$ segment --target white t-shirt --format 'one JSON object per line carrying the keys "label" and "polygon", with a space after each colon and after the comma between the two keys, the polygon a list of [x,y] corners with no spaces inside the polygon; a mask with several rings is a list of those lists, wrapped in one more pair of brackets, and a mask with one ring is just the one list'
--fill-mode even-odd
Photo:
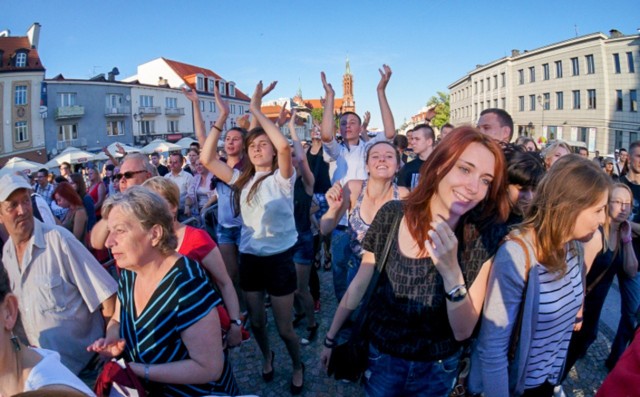
{"label": "white t-shirt", "polygon": [[[243,188],[241,192],[240,203],[242,218],[243,222],[239,247],[239,252],[261,256],[274,255],[285,251],[296,243],[297,237],[293,211],[293,190],[296,177],[295,170],[289,179],[285,179],[280,175],[280,170],[276,170],[273,174],[265,178],[261,183],[251,202],[247,204],[247,197],[251,188],[257,179],[269,173],[267,172],[257,172],[254,176]],[[234,169],[230,184],[234,184],[240,175],[240,171]]]}
{"label": "white t-shirt", "polygon": [[42,360],[32,369],[24,385],[24,391],[34,391],[46,386],[59,385],[69,386],[89,396],[96,396],[85,384],[60,362],[60,357],[57,352],[49,350],[36,348],[31,348],[42,356]]}
{"label": "white t-shirt", "polygon": [[368,148],[376,142],[385,141],[389,141],[386,137],[384,132],[380,132],[374,137],[365,143],[361,138],[358,145],[347,147],[346,145],[338,143],[335,139],[328,143],[323,143],[324,152],[328,154],[335,162],[335,170],[332,175],[332,185],[339,181],[343,187],[348,182],[355,179],[362,180],[367,179],[366,164],[366,153]]}

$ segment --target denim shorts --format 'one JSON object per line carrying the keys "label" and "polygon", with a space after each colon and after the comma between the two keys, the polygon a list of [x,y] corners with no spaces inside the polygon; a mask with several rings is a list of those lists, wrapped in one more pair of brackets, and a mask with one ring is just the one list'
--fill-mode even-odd
{"label": "denim shorts", "polygon": [[461,355],[461,351],[441,360],[429,361],[412,361],[382,353],[370,343],[368,362],[368,366],[365,372],[365,394],[370,397],[416,396],[425,397],[435,397],[448,396],[452,390],[457,374],[458,363]]}
{"label": "denim shorts", "polygon": [[239,245],[241,233],[241,226],[227,228],[218,223],[217,228],[218,240],[218,244],[234,244],[237,246]]}
{"label": "denim shorts", "polygon": [[272,255],[264,256],[259,256],[250,254],[240,253],[239,271],[240,281],[240,286],[244,291],[251,292],[260,292],[265,291],[273,296],[284,296],[293,293],[297,288],[297,276],[295,266],[293,260],[293,246],[284,252]]}
{"label": "denim shorts", "polygon": [[293,248],[293,260],[295,264],[304,265],[310,265],[314,259],[315,253],[314,255],[313,235],[311,231],[306,232],[298,233],[298,238],[296,243]]}

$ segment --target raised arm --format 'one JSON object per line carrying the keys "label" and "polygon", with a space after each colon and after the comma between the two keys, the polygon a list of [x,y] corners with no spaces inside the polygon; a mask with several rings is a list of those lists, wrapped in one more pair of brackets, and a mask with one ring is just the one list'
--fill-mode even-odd
{"label": "raised arm", "polygon": [[[265,88],[263,88],[262,94],[260,98],[257,99],[259,100],[258,107],[260,108],[262,104],[262,98],[267,95],[276,87],[277,83],[277,81],[273,81]],[[260,124],[256,117],[254,116],[251,120],[249,127],[249,131],[254,128],[258,127]]]}
{"label": "raised arm", "polygon": [[294,109],[291,113],[291,117],[289,123],[289,127],[295,155],[299,162],[299,168],[302,175],[306,193],[312,196],[315,179],[308,163],[306,155],[296,131],[295,125],[296,115],[296,110]]}
{"label": "raised arm", "polygon": [[326,213],[322,217],[320,221],[320,231],[322,235],[329,235],[335,228],[340,220],[346,212],[350,204],[351,191],[348,182],[343,188],[340,184],[340,182],[336,182],[327,192],[325,196],[329,207]]}
{"label": "raised arm", "polygon": [[211,129],[203,144],[201,144],[202,150],[200,154],[200,160],[205,167],[219,179],[226,183],[231,181],[233,174],[233,169],[220,159],[218,155],[218,141],[222,132],[222,127],[225,124],[229,111],[228,103],[222,99],[219,93],[218,87],[214,85],[214,93],[217,106],[221,114]]}
{"label": "raised arm", "polygon": [[290,178],[293,174],[294,171],[291,158],[291,149],[287,140],[278,127],[267,117],[261,112],[261,99],[263,95],[263,88],[261,80],[257,85],[251,100],[250,106],[250,110],[252,114],[266,133],[276,150],[278,158],[278,165],[281,176],[286,179]]}
{"label": "raised arm", "polygon": [[361,125],[360,137],[363,141],[367,142],[370,138],[368,134],[368,126],[370,121],[370,117],[371,115],[369,111],[366,111],[364,114],[363,121]]}
{"label": "raised arm", "polygon": [[186,86],[181,87],[181,91],[185,96],[192,104],[193,113],[194,117],[194,125],[196,138],[202,148],[204,146],[206,139],[206,129],[204,121],[199,104],[199,97],[196,91],[185,85]]}
{"label": "raised arm", "polygon": [[383,65],[383,68],[379,70],[381,77],[380,81],[377,87],[377,92],[381,113],[385,135],[388,140],[392,140],[396,135],[394,119],[386,96],[386,88],[390,79],[392,72],[388,65]]}
{"label": "raised arm", "polygon": [[119,162],[109,151],[107,146],[106,146],[102,148],[102,150],[112,163],[114,166],[115,167],[119,166]]}
{"label": "raised arm", "polygon": [[332,84],[327,83],[325,73],[321,71],[321,78],[325,93],[324,108],[322,121],[321,128],[321,138],[324,143],[331,143],[334,139],[334,130],[335,126],[333,116],[334,102],[335,92],[331,85]]}

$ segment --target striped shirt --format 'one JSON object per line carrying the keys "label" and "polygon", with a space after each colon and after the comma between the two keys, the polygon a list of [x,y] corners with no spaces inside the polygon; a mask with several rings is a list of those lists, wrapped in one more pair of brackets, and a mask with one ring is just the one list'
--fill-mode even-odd
{"label": "striped shirt", "polygon": [[546,381],[553,385],[557,384],[563,369],[571,336],[577,313],[581,306],[583,298],[583,290],[581,268],[578,257],[571,249],[567,251],[567,273],[559,279],[557,273],[551,273],[542,265],[536,266],[540,283],[540,291],[538,319],[533,336],[526,371],[525,389],[533,388],[542,384]]}
{"label": "striped shirt", "polygon": [[[182,256],[162,279],[143,311],[137,317],[134,298],[135,273],[127,270],[122,270],[119,284],[118,295],[121,304],[120,331],[126,342],[126,357],[128,361],[149,364],[158,364],[181,361],[189,358],[188,350],[181,338],[180,333],[187,329],[204,317],[216,306],[221,303],[221,299],[210,285],[203,267],[192,260]],[[237,387],[229,366],[225,359],[223,373],[219,381],[201,385],[185,384],[172,384],[148,382],[147,391],[152,395],[175,396],[185,396],[208,395],[222,392],[226,394],[234,395],[238,393]]]}

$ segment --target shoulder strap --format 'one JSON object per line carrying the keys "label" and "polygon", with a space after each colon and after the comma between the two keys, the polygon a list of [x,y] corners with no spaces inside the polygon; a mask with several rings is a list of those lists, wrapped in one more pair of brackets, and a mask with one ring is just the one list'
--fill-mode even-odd
{"label": "shoulder strap", "polygon": [[515,357],[520,337],[524,311],[524,307],[528,285],[529,274],[531,266],[531,260],[527,244],[519,237],[510,236],[506,239],[517,243],[522,249],[525,255],[524,286],[515,325],[512,331],[508,351],[508,360],[512,362]]}

